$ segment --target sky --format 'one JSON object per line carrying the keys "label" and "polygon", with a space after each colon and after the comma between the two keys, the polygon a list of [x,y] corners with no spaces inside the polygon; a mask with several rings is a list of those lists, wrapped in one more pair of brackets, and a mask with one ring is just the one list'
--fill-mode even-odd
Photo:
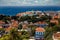
{"label": "sky", "polygon": [[0,0],[0,6],[60,6],[60,0]]}

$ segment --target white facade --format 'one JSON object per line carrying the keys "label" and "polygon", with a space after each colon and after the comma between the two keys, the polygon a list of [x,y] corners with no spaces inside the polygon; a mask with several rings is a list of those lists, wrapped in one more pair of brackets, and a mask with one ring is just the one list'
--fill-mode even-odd
{"label": "white facade", "polygon": [[[53,40],[60,40],[60,36],[56,37],[58,36],[55,37],[53,33],[52,39],[53,37]],[[57,32],[58,35],[60,32]],[[55,33],[55,35],[56,35],[56,34]]]}

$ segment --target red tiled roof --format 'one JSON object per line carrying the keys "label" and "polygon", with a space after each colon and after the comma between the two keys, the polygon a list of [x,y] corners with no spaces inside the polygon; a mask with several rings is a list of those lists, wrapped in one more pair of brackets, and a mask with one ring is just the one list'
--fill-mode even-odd
{"label": "red tiled roof", "polygon": [[50,20],[51,23],[55,23],[58,24],[58,20]]}
{"label": "red tiled roof", "polygon": [[13,20],[12,23],[12,27],[18,27],[18,21]]}
{"label": "red tiled roof", "polygon": [[6,22],[4,22],[0,20],[0,24],[4,24]]}
{"label": "red tiled roof", "polygon": [[35,31],[40,32],[45,32],[45,29],[41,27],[39,27],[35,29],[37,30]]}
{"label": "red tiled roof", "polygon": [[4,29],[7,31],[10,31],[11,29],[11,27],[9,27]]}
{"label": "red tiled roof", "polygon": [[54,16],[54,18],[58,18],[58,16]]}
{"label": "red tiled roof", "polygon": [[1,29],[3,27],[1,26],[0,26]]}
{"label": "red tiled roof", "polygon": [[28,14],[28,15],[33,13],[31,12],[22,12],[24,13],[19,13],[15,16],[23,16],[24,14]]}

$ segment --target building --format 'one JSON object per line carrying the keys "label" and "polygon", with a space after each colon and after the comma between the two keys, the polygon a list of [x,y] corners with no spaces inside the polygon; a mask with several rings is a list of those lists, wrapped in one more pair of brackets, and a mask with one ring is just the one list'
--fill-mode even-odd
{"label": "building", "polygon": [[37,27],[35,31],[35,39],[38,40],[44,40],[44,35],[45,29],[41,27]]}
{"label": "building", "polygon": [[11,20],[11,26],[14,27],[18,27],[19,24],[18,21],[14,20]]}
{"label": "building", "polygon": [[57,15],[57,12],[55,11],[44,11],[44,13],[48,14],[53,17],[56,13]]}
{"label": "building", "polygon": [[0,21],[0,25],[6,24],[5,23],[5,22],[1,20]]}
{"label": "building", "polygon": [[32,12],[22,12],[24,13],[19,13],[15,16],[24,16],[29,15],[33,15]]}
{"label": "building", "polygon": [[45,21],[40,21],[36,23],[33,24],[44,28],[45,27],[48,25]]}
{"label": "building", "polygon": [[5,33],[9,33],[12,28],[12,26],[8,26],[10,27],[5,28]]}
{"label": "building", "polygon": [[54,33],[52,37],[53,39],[54,40],[60,40],[60,32],[56,32],[58,33]]}
{"label": "building", "polygon": [[60,19],[60,11],[58,11],[58,16]]}
{"label": "building", "polygon": [[6,23],[1,20],[0,21],[0,28],[3,28],[3,25]]}
{"label": "building", "polygon": [[30,37],[30,39],[28,40],[35,40],[35,38],[34,37]]}
{"label": "building", "polygon": [[59,24],[58,20],[52,19],[51,18],[50,23],[53,23],[57,25]]}
{"label": "building", "polygon": [[0,25],[0,28],[2,28],[2,25]]}
{"label": "building", "polygon": [[22,27],[21,31],[28,31],[27,28],[28,28],[26,24],[23,24]]}
{"label": "building", "polygon": [[39,21],[40,28],[41,27],[46,27],[48,24],[44,21]]}
{"label": "building", "polygon": [[3,28],[7,28],[11,25],[7,24],[3,24],[2,26]]}
{"label": "building", "polygon": [[53,16],[53,19],[58,19],[59,17],[59,15],[57,14]]}

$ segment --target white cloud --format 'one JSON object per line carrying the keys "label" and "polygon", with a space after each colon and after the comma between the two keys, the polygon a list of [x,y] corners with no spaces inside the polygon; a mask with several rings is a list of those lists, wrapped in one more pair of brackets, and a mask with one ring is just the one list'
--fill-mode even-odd
{"label": "white cloud", "polygon": [[60,5],[60,0],[0,0],[0,6],[32,6],[36,5],[45,6],[49,5],[50,6],[56,5]]}
{"label": "white cloud", "polygon": [[37,3],[40,1],[37,0],[33,2]]}
{"label": "white cloud", "polygon": [[45,0],[47,2],[50,0]]}

